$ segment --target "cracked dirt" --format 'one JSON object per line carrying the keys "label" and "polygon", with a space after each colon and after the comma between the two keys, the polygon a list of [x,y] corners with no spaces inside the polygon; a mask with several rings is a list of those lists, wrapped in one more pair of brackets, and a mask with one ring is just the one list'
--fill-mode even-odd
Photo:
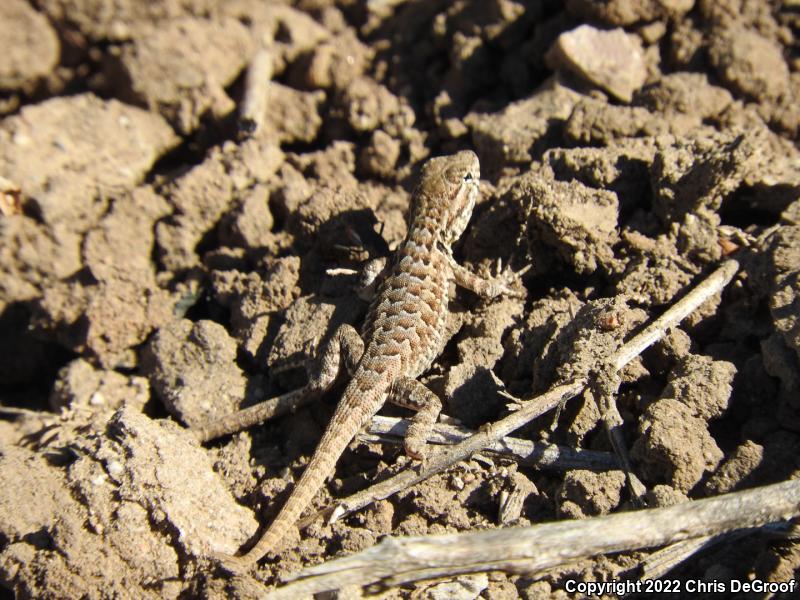
{"label": "cracked dirt", "polygon": [[[446,414],[476,429],[508,410],[487,371],[491,368],[515,396],[528,397],[583,371],[725,256],[735,254],[743,266],[734,283],[624,370],[618,401],[626,444],[654,507],[788,479],[798,474],[800,450],[800,15],[797,3],[748,0],[599,1],[457,0],[375,2],[363,0],[4,0],[0,10],[0,174],[0,504],[0,583],[18,598],[249,598],[305,565],[367,548],[383,537],[497,527],[500,493],[515,491],[524,497],[514,525],[605,514],[631,507],[620,471],[538,471],[505,459],[478,457],[332,525],[315,523],[247,578],[231,579],[215,568],[209,554],[239,550],[274,515],[312,452],[338,397],[338,389],[296,413],[203,446],[184,428],[303,384],[303,371],[285,369],[344,321],[360,325],[366,306],[354,293],[355,278],[327,271],[357,267],[371,254],[384,254],[403,238],[409,197],[420,165],[429,157],[471,147],[482,159],[482,197],[455,256],[473,269],[489,274],[499,259],[517,269],[532,265],[524,278],[526,297],[485,304],[466,291],[453,295],[448,345],[423,381],[442,397]],[[564,598],[563,578],[617,578],[640,563],[643,552],[591,559],[536,577],[498,573],[462,579],[459,588],[425,582],[382,592],[384,597]],[[798,544],[754,537],[745,544],[716,546],[673,571],[675,577],[789,580],[800,567]],[[606,452],[611,448],[590,395],[567,404],[557,423],[547,414],[514,435]],[[364,488],[403,465],[401,447],[353,443],[315,506]],[[264,125],[255,137],[238,136],[236,112],[246,94],[244,71],[260,45],[269,45],[273,70]]]}

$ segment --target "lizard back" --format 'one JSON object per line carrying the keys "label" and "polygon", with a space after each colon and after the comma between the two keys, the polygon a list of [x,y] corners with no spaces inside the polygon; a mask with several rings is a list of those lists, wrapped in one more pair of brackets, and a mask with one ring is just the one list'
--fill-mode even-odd
{"label": "lizard back", "polygon": [[447,255],[451,244],[461,235],[469,220],[478,194],[479,164],[477,156],[470,150],[452,156],[433,158],[424,166],[408,216],[408,234],[396,251],[391,270],[380,286],[370,307],[361,335],[367,344],[361,363],[372,368],[389,368],[391,362],[396,362],[394,375],[416,378],[429,368],[442,349],[444,331],[447,323],[449,294],[452,274]]}

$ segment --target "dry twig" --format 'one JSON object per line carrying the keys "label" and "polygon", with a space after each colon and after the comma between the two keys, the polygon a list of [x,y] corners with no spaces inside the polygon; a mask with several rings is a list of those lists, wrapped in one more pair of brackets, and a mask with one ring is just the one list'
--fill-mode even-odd
{"label": "dry twig", "polygon": [[267,597],[275,600],[357,585],[362,586],[378,583],[391,587],[418,580],[480,571],[499,570],[529,574],[602,553],[620,552],[669,544],[703,536],[712,536],[742,528],[759,526],[800,515],[800,479],[662,508],[633,511],[582,520],[561,521],[522,528],[513,528],[426,537],[388,538],[376,546],[358,554],[324,563],[304,570],[292,576],[293,582],[269,593]]}
{"label": "dry twig", "polygon": [[583,389],[584,382],[576,382],[571,384],[557,387],[542,395],[524,404],[520,410],[474,434],[456,445],[437,452],[433,452],[421,469],[408,469],[389,479],[343,500],[318,514],[301,521],[301,528],[321,515],[329,516],[331,522],[343,516],[418,483],[444,470],[466,458],[473,453],[490,446],[535,417],[545,413],[565,400],[575,396]]}
{"label": "dry twig", "polygon": [[240,130],[247,136],[255,136],[263,125],[267,110],[267,104],[269,85],[273,75],[273,56],[271,50],[267,47],[262,47],[254,55],[247,70],[243,100],[239,122]]}
{"label": "dry twig", "polygon": [[[512,437],[505,437],[485,449],[489,452],[512,458],[525,465],[540,468],[557,470],[584,469],[595,471],[613,470],[619,468],[619,463],[612,453],[588,450],[577,450],[569,447],[545,443],[539,443]],[[366,433],[358,435],[360,440],[370,442],[378,441],[401,444],[411,421],[391,417],[375,416]],[[463,427],[442,423],[436,423],[427,441],[431,444],[451,445],[462,441],[476,433]]]}
{"label": "dry twig", "polygon": [[248,408],[230,414],[200,426],[192,427],[190,430],[200,442],[204,443],[223,436],[234,433],[276,417],[296,411],[300,407],[315,400],[317,396],[309,392],[308,385],[304,387],[256,404]]}

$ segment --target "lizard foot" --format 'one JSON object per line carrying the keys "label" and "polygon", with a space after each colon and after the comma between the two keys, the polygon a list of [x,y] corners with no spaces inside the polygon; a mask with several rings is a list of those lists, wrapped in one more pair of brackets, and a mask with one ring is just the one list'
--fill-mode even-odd
{"label": "lizard foot", "polygon": [[420,440],[416,439],[409,440],[408,437],[404,440],[404,447],[406,455],[416,462],[420,462],[424,464],[427,454],[427,442],[424,438]]}
{"label": "lizard foot", "polygon": [[508,265],[504,270],[502,266],[502,261],[498,259],[494,276],[491,280],[490,295],[494,298],[501,295],[516,298],[524,298],[526,294],[521,282],[522,276],[530,270],[532,266],[530,263],[518,271],[513,271]]}

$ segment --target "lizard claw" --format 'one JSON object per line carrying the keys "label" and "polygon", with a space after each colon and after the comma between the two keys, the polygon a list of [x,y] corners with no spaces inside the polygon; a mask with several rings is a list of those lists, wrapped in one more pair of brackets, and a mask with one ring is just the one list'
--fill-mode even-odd
{"label": "lizard claw", "polygon": [[[493,298],[502,295],[514,298],[525,298],[525,291],[522,285],[521,280],[522,276],[530,270],[533,265],[529,264],[518,271],[514,271],[508,266],[498,274],[493,280],[494,288]],[[498,260],[498,269],[501,265],[500,258]]]}

